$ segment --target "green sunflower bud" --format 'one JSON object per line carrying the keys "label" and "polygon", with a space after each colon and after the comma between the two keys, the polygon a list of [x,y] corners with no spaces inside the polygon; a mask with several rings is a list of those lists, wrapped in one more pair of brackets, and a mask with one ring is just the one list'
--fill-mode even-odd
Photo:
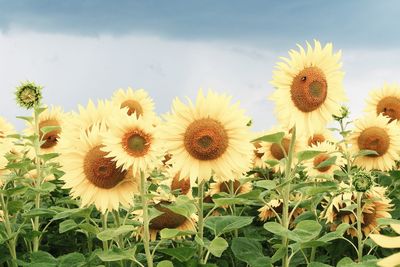
{"label": "green sunflower bud", "polygon": [[42,87],[37,85],[32,82],[25,82],[16,88],[16,100],[19,105],[24,108],[29,109],[39,104],[41,99],[42,99],[42,95],[41,93]]}
{"label": "green sunflower bud", "polygon": [[344,120],[342,119],[347,118],[350,114],[349,108],[345,106],[341,106],[340,113],[340,115],[333,115],[333,118],[337,121]]}
{"label": "green sunflower bud", "polygon": [[371,174],[371,173],[364,172],[360,172],[356,174],[353,179],[353,183],[354,187],[357,192],[365,192],[369,190],[372,187],[373,183],[373,178]]}

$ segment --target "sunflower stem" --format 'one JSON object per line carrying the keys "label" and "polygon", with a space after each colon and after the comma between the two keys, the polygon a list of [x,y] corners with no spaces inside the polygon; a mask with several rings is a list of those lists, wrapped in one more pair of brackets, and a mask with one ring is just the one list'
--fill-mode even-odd
{"label": "sunflower stem", "polygon": [[143,212],[143,225],[144,229],[143,240],[144,247],[147,261],[147,266],[149,267],[153,267],[153,258],[150,249],[150,245],[149,218],[148,210],[147,189],[148,191],[147,185],[147,181],[146,179],[143,171],[140,171],[141,181],[141,196]]}
{"label": "sunflower stem", "polygon": [[[115,226],[118,228],[121,226],[120,219],[120,215],[118,210],[113,210],[113,214]],[[123,235],[119,235],[118,238],[118,246],[122,249],[124,248],[124,244],[122,236]]]}
{"label": "sunflower stem", "polygon": [[[36,172],[37,174],[35,186],[36,190],[35,199],[35,208],[38,209],[40,208],[40,202],[41,198],[40,194],[41,176],[41,165],[39,156],[40,154],[40,133],[39,120],[40,110],[39,112],[40,106],[35,104],[34,109],[34,137],[33,147],[34,145],[35,158]],[[35,235],[33,239],[33,252],[37,252],[39,249],[39,236]],[[40,220],[39,216],[35,216],[33,226],[33,230],[37,232],[39,231],[40,223],[39,218]]]}
{"label": "sunflower stem", "polygon": [[[102,228],[104,232],[108,227],[107,226],[108,215],[108,212],[103,213],[105,214],[101,214],[102,224]],[[104,251],[108,251],[108,241],[103,241],[103,249]]]}
{"label": "sunflower stem", "polygon": [[[1,192],[0,194],[1,206],[0,205],[2,212],[3,210],[3,218],[6,231],[8,237],[11,237],[13,233],[12,228],[12,226],[10,222],[9,215],[6,203],[5,204],[4,196]],[[17,261],[16,246],[16,242],[17,236],[14,237],[7,241],[8,245],[7,246],[9,250],[10,254],[12,258],[12,262],[11,266],[15,267],[17,266],[16,259]]]}
{"label": "sunflower stem", "polygon": [[[290,220],[289,216],[289,209],[290,187],[290,183],[286,181],[290,181],[292,173],[291,171],[293,158],[294,150],[296,135],[296,127],[294,126],[292,130],[292,136],[288,153],[286,159],[287,159],[285,168],[284,181],[283,180],[284,185],[282,189],[283,210],[282,213],[282,225],[285,229],[289,229],[289,224]],[[284,256],[282,260],[282,267],[288,267],[290,262],[289,255],[288,245],[289,245],[287,236],[282,239],[282,245],[285,250]]]}
{"label": "sunflower stem", "polygon": [[363,213],[362,206],[362,199],[363,193],[361,192],[357,192],[357,229],[358,249],[358,262],[362,262],[363,254],[363,242],[362,223],[362,211]]}
{"label": "sunflower stem", "polygon": [[[200,182],[198,186],[198,198],[199,196],[198,203],[198,214],[199,212],[198,219],[198,237],[203,243],[204,227],[204,222],[203,211],[204,207],[203,203],[204,199],[204,188],[205,182],[204,180]],[[203,248],[202,244],[198,244],[198,253],[199,261],[201,264],[203,253]]]}
{"label": "sunflower stem", "polygon": [[[233,181],[229,181],[230,191],[231,198],[235,198],[236,192],[235,193],[234,181],[232,180]],[[234,204],[232,204],[232,215],[236,216],[236,205]],[[234,231],[234,235],[237,239],[238,235],[238,229],[235,229]]]}

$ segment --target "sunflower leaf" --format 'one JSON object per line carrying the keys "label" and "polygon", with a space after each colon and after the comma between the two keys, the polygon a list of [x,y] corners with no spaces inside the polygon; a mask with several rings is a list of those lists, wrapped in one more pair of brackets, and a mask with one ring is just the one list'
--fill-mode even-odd
{"label": "sunflower leaf", "polygon": [[301,151],[297,153],[297,156],[296,156],[299,162],[312,159],[313,158],[322,153],[324,153],[324,151],[310,150],[304,150],[306,151]]}
{"label": "sunflower leaf", "polygon": [[217,238],[213,239],[208,247],[208,249],[212,255],[219,258],[220,257],[221,257],[223,253],[229,246],[227,241],[221,237],[215,237]]}
{"label": "sunflower leaf", "polygon": [[256,142],[261,141],[272,143],[281,143],[282,139],[284,138],[285,134],[284,132],[278,132],[273,134],[265,135],[256,139],[252,140],[252,142]]}

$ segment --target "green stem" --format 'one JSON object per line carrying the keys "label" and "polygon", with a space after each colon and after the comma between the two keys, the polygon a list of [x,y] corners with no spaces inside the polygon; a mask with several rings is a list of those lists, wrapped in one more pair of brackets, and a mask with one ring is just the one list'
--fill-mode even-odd
{"label": "green stem", "polygon": [[[34,147],[35,156],[35,160],[36,170],[37,176],[35,185],[36,189],[40,189],[41,181],[41,174],[40,157],[39,159],[40,151],[40,139],[39,116],[39,108],[41,107],[36,105],[34,108],[34,131],[35,139],[33,143]],[[34,239],[33,240],[33,252],[37,252],[39,249],[39,236],[35,235]],[[40,220],[39,216],[35,216],[33,226],[33,230],[37,232],[39,231],[40,223],[39,218]],[[35,194],[35,208],[39,209],[40,207],[40,194],[39,190],[37,190]]]}
{"label": "green stem", "polygon": [[[4,223],[8,237],[11,237],[13,233],[9,217],[9,215],[6,203],[5,204],[4,195],[2,194],[0,194],[1,206],[2,211],[3,209],[3,217]],[[10,254],[13,260],[12,261],[12,266],[17,266],[16,259],[17,261],[16,246],[16,238],[18,237],[14,237],[7,241]]]}
{"label": "green stem", "polygon": [[[236,194],[234,186],[235,181],[231,180],[233,181],[229,181],[230,188],[230,192],[231,198],[235,198]],[[236,206],[234,203],[232,206],[232,212],[235,217],[236,214]],[[238,229],[235,229],[234,231],[234,235],[237,239],[238,235]]]}
{"label": "green stem", "polygon": [[[120,215],[118,211],[116,210],[114,210],[113,213],[115,225],[118,229],[121,225],[120,220]],[[118,240],[117,242],[119,247],[122,249],[124,248],[124,244],[123,240],[122,235],[120,235],[118,236]]]}
{"label": "green stem", "polygon": [[[204,180],[200,182],[198,186],[198,215],[198,238],[202,241],[203,241],[204,229],[204,220],[203,213],[204,207],[203,203],[204,199],[204,188],[205,182]],[[200,244],[198,244],[198,255],[200,263],[203,255],[203,246]]]}
{"label": "green stem", "polygon": [[357,229],[358,249],[358,262],[362,262],[363,254],[363,242],[362,223],[362,199],[363,193],[361,192],[357,192]]}
{"label": "green stem", "polygon": [[[102,224],[102,230],[104,231],[108,228],[107,224],[108,216],[108,212],[104,213],[106,214],[101,214]],[[108,246],[108,241],[103,241],[103,249],[104,251],[108,251],[109,247]]]}
{"label": "green stem", "polygon": [[143,172],[144,171],[140,171],[141,181],[141,194],[143,213],[143,226],[144,230],[143,231],[143,242],[146,256],[147,260],[148,267],[153,267],[153,258],[150,249],[150,241],[149,222],[150,224],[148,210],[147,189],[148,191],[147,185],[147,181]]}
{"label": "green stem", "polygon": [[[282,203],[283,207],[282,214],[282,225],[285,229],[289,229],[290,218],[289,215],[289,200],[290,196],[291,184],[286,181],[290,181],[292,173],[291,171],[293,159],[294,150],[296,135],[296,127],[294,126],[292,130],[292,136],[288,153],[287,154],[287,159],[285,168],[284,181],[283,180],[284,185],[282,189]],[[289,245],[287,236],[282,239],[282,245],[285,250],[285,253],[282,262],[282,267],[288,267],[290,262],[289,255],[289,251],[288,247]]]}

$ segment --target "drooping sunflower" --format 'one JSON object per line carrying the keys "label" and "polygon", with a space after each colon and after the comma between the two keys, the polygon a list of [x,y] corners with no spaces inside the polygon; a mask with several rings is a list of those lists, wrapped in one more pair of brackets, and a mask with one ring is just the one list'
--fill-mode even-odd
{"label": "drooping sunflower", "polygon": [[122,109],[126,110],[126,112],[129,116],[135,113],[137,118],[142,116],[147,117],[147,116],[154,117],[154,104],[152,99],[151,99],[146,91],[142,89],[134,90],[131,87],[126,90],[120,89],[113,94],[112,101],[113,105]]}
{"label": "drooping sunflower", "polygon": [[[264,169],[268,166],[267,165],[263,159],[264,153],[259,151],[261,147],[260,141],[255,141],[257,142],[253,142],[254,149],[253,152],[253,168],[260,168]],[[265,132],[261,132],[259,133],[254,133],[253,138],[253,140],[266,135],[269,133]]]}
{"label": "drooping sunflower", "polygon": [[[280,145],[276,143],[264,142],[265,141],[260,142],[260,148],[258,149],[258,153],[262,154],[261,160],[265,162],[268,161],[278,161],[280,162],[276,165],[272,167],[274,172],[283,172],[285,168],[281,161],[284,157],[288,154],[292,137],[291,131],[285,128],[277,127],[266,133],[269,134],[273,134],[284,131],[285,135],[281,143],[283,150]],[[294,149],[294,153],[304,150],[306,146],[305,147],[304,135],[297,135],[295,142]],[[292,163],[295,164],[295,159]]]}
{"label": "drooping sunflower", "polygon": [[104,147],[102,135],[106,132],[106,128],[104,124],[97,124],[92,126],[89,131],[81,130],[80,138],[77,144],[67,149],[62,148],[60,159],[63,164],[62,170],[66,173],[62,178],[65,183],[64,188],[72,188],[70,193],[73,198],[81,198],[81,206],[87,206],[93,204],[104,214],[107,210],[117,210],[120,204],[126,207],[132,204],[134,194],[139,193],[140,181],[133,174],[131,170],[124,170],[120,167],[117,167],[115,162],[107,156],[107,153],[101,150]]}
{"label": "drooping sunflower", "polygon": [[400,120],[400,86],[397,84],[388,85],[390,84],[384,84],[384,86],[380,89],[370,91],[369,97],[366,101],[367,105],[365,111],[369,113],[376,113],[377,115],[382,114],[390,118],[390,122],[394,120]]}
{"label": "drooping sunflower", "polygon": [[[276,217],[276,214],[280,215],[281,213],[282,215],[283,204],[283,200],[281,199],[272,199],[262,207],[258,210],[259,214],[258,216],[261,221],[267,221],[271,219]],[[290,219],[291,223],[291,228],[293,225],[293,221],[300,215],[305,211],[305,209],[300,207],[296,207],[294,211],[292,207],[289,211],[292,215]],[[294,193],[290,195],[290,202],[295,203],[301,201],[302,197],[300,193]]]}
{"label": "drooping sunflower", "polygon": [[122,110],[115,110],[113,116],[113,120],[109,122],[109,128],[104,137],[103,141],[105,146],[101,149],[109,154],[107,155],[116,161],[117,167],[121,167],[125,170],[131,167],[135,174],[139,175],[141,171],[145,172],[155,167],[160,160],[160,156],[164,154],[161,148],[159,140],[156,136],[156,128],[152,124],[152,120],[134,116],[130,116]]}
{"label": "drooping sunflower", "polygon": [[332,49],[332,44],[328,43],[325,47],[321,47],[321,43],[315,40],[313,49],[307,42],[307,51],[298,45],[300,51],[290,50],[289,53],[290,58],[282,58],[283,62],[277,63],[276,69],[273,73],[273,79],[271,83],[276,89],[269,98],[276,103],[275,113],[280,123],[286,127],[290,128],[296,125],[299,133],[311,133],[320,128],[325,127],[328,122],[332,120],[332,115],[340,115],[340,102],[345,101],[346,99],[342,83],[344,74],[341,70],[341,51],[333,54]]}
{"label": "drooping sunflower", "polygon": [[[333,175],[335,170],[340,170],[340,167],[344,165],[345,163],[342,153],[339,152],[336,145],[327,141],[321,143],[317,143],[317,145],[312,145],[309,150],[317,151],[321,151],[324,153],[319,154],[314,158],[304,162],[305,170],[309,177],[315,178],[318,180],[333,179]],[[321,163],[333,157],[336,157],[334,164],[327,166],[317,168]]]}
{"label": "drooping sunflower", "polygon": [[66,116],[64,121],[63,130],[60,135],[60,139],[59,146],[64,147],[68,149],[71,146],[75,146],[79,142],[80,134],[81,130],[86,131],[90,131],[91,127],[96,124],[102,123],[107,127],[108,118],[113,111],[113,107],[109,101],[98,100],[97,105],[90,99],[86,107],[79,105],[78,108],[78,112],[73,112],[67,116]]}
{"label": "drooping sunflower", "polygon": [[[222,192],[230,194],[238,195],[247,193],[251,191],[252,189],[252,184],[249,182],[245,182],[243,183],[239,180],[236,179],[232,181],[221,181],[210,183],[210,187],[209,190],[208,195],[212,196],[214,195]],[[231,192],[230,183],[231,182],[233,183],[233,192]]]}
{"label": "drooping sunflower", "polygon": [[[391,218],[389,211],[391,211],[393,206],[390,199],[385,196],[385,188],[379,186],[375,186],[363,194],[362,203],[362,230],[365,236],[371,233],[379,233],[380,228],[377,220],[380,218]],[[355,211],[353,212],[343,209],[357,203],[357,193],[347,191],[337,195],[332,198],[322,214],[324,219],[326,219],[332,231],[335,231],[337,227],[340,223],[344,223],[353,224],[357,222],[357,219],[355,215]],[[346,232],[352,236],[357,236],[357,232],[354,228],[350,228]]]}
{"label": "drooping sunflower", "polygon": [[225,95],[220,95],[210,90],[205,97],[200,89],[197,97],[195,105],[189,100],[188,106],[184,104],[178,99],[174,100],[172,114],[165,115],[166,121],[160,132],[161,139],[164,141],[166,149],[172,154],[171,162],[174,168],[180,171],[181,178],[190,177],[191,181],[200,180],[208,180],[213,174],[226,180],[232,179],[239,176],[250,168],[253,154],[253,145],[250,143],[251,137],[247,124],[249,120],[239,108],[237,104],[232,105],[230,102],[231,98]]}
{"label": "drooping sunflower", "polygon": [[350,149],[353,154],[357,153],[361,150],[374,150],[379,155],[373,155],[359,156],[354,160],[355,165],[359,166],[367,170],[378,169],[376,170],[387,171],[391,169],[395,166],[396,160],[398,160],[400,148],[400,130],[394,121],[389,123],[390,119],[381,114],[377,116],[374,114],[370,114],[354,122],[355,129],[350,137],[350,142],[352,145]]}

